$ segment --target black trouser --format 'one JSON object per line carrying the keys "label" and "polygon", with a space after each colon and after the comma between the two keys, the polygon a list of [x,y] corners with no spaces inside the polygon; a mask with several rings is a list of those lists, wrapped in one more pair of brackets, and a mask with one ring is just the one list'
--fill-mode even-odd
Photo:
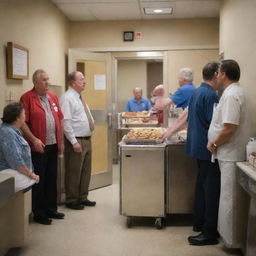
{"label": "black trouser", "polygon": [[32,160],[34,167],[34,172],[40,176],[40,180],[38,184],[35,184],[32,188],[32,209],[34,217],[41,218],[47,218],[47,212],[52,211],[57,211],[57,165],[58,149],[56,144],[52,145],[47,145],[44,150],[44,153],[32,152]]}
{"label": "black trouser", "polygon": [[194,217],[194,225],[201,227],[203,231],[203,233],[206,237],[215,239],[218,235],[217,229],[218,217],[219,202],[220,192],[220,172],[219,165],[216,159],[214,164],[210,161],[197,159],[198,167],[198,173],[195,191]]}

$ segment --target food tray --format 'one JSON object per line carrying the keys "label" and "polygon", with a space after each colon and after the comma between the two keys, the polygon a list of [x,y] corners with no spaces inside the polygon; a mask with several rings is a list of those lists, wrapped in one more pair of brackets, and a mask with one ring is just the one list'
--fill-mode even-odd
{"label": "food tray", "polygon": [[149,127],[147,128],[154,127],[158,127],[159,125],[159,123],[157,122],[155,123],[139,123],[129,124],[125,124],[126,127]]}
{"label": "food tray", "polygon": [[[137,118],[150,117],[150,111],[145,111],[149,113],[145,114],[142,114],[142,112],[122,112],[121,116],[123,117],[121,118]],[[131,114],[126,114],[129,113]]]}
{"label": "food tray", "polygon": [[156,140],[152,139],[126,139],[126,134],[123,139],[123,140],[126,144],[133,145],[154,145],[163,143],[164,139],[154,139]]}

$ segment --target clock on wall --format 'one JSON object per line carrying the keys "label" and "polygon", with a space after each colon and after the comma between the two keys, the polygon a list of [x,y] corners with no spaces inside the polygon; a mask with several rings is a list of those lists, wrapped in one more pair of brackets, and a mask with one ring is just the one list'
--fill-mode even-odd
{"label": "clock on wall", "polygon": [[124,31],[123,34],[123,41],[134,41],[134,32],[132,31]]}

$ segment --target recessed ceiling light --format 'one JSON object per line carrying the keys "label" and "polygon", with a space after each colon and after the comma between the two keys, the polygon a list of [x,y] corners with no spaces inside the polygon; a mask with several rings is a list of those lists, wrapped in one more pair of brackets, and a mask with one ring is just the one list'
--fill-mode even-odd
{"label": "recessed ceiling light", "polygon": [[144,13],[147,15],[157,15],[161,14],[159,15],[166,14],[171,14],[173,10],[173,8],[169,7],[167,8],[144,8]]}
{"label": "recessed ceiling light", "polygon": [[162,13],[164,11],[161,9],[156,9],[152,11],[155,13]]}

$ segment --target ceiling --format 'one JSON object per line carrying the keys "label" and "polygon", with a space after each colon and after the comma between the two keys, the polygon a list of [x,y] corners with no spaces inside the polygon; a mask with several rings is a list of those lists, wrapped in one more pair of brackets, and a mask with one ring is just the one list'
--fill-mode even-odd
{"label": "ceiling", "polygon": [[[119,20],[141,20],[164,19],[191,18],[206,18],[219,17],[220,4],[221,0],[51,0],[70,21],[96,21]],[[145,7],[152,8],[161,8],[173,7],[173,14],[144,15],[144,9]]]}

